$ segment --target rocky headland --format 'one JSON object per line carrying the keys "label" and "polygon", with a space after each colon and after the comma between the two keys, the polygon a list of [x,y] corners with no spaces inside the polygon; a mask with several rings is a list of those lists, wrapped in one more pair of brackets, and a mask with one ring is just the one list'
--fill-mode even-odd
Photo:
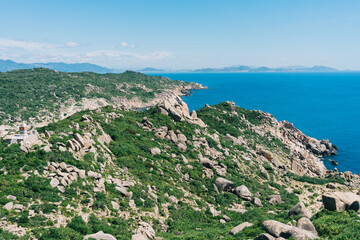
{"label": "rocky headland", "polygon": [[[179,92],[144,111],[136,111],[117,105],[83,111],[38,129],[40,141],[31,147],[17,150],[20,146],[1,144],[1,220],[2,236],[8,236],[12,239],[52,239],[53,235],[60,239],[203,239],[313,239],[330,237],[359,236],[350,229],[358,225],[360,198],[357,194],[359,187],[359,176],[348,172],[343,173],[327,170],[321,161],[321,157],[336,154],[337,147],[328,140],[318,140],[307,136],[286,121],[277,121],[272,115],[259,111],[251,111],[240,108],[230,101],[213,106],[208,106],[190,113],[186,103],[179,98]],[[332,224],[338,224],[339,218],[348,223],[335,226],[343,231],[331,232]]]}

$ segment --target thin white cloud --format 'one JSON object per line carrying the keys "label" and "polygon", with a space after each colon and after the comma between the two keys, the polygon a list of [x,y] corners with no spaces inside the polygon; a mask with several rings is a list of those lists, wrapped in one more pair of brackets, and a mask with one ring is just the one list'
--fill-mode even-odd
{"label": "thin white cloud", "polygon": [[131,44],[126,43],[128,42],[123,42],[119,45],[121,45],[121,47],[126,47],[135,48],[135,45]]}
{"label": "thin white cloud", "polygon": [[24,49],[29,50],[48,49],[53,49],[58,47],[55,45],[44,43],[40,43],[32,41],[22,41],[6,39],[1,39],[0,37],[0,49]]}
{"label": "thin white cloud", "polygon": [[71,48],[75,47],[79,47],[81,45],[79,43],[70,41],[69,42],[68,41],[66,45]]}
{"label": "thin white cloud", "polygon": [[[113,49],[97,50],[89,50],[86,52],[81,48],[76,47],[81,45],[79,43],[70,41],[62,45],[58,44],[41,43],[32,41],[23,41],[4,39],[0,38],[0,59],[10,59],[19,62],[27,63],[42,62],[65,62],[69,63],[82,62],[88,62],[98,64],[105,66],[119,67],[128,66],[137,66],[147,64],[162,63],[167,61],[167,57],[168,57],[174,54],[172,52],[162,51],[156,51],[148,53],[127,51],[122,51]],[[127,44],[127,49],[134,48],[135,46]]]}

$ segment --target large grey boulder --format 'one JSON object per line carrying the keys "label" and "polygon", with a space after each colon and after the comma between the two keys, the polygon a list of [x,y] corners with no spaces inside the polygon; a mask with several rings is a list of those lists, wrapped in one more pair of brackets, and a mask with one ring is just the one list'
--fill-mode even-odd
{"label": "large grey boulder", "polygon": [[264,230],[273,236],[277,238],[281,237],[286,238],[288,238],[292,237],[296,240],[315,239],[319,238],[318,237],[314,232],[307,231],[307,230],[296,227],[289,225],[273,220],[268,220],[263,222],[263,226]]}
{"label": "large grey boulder", "polygon": [[242,223],[232,229],[229,233],[232,235],[234,235],[238,233],[244,229],[244,228],[252,226],[254,224],[247,222],[243,222],[245,223]]}
{"label": "large grey boulder", "polygon": [[314,226],[311,221],[307,218],[305,217],[303,217],[299,219],[296,225],[296,227],[309,231],[315,234],[316,235],[318,234]]}
{"label": "large grey boulder", "polygon": [[294,207],[290,209],[289,214],[289,216],[302,216],[307,218],[311,218],[312,214],[310,210],[306,208],[306,207],[303,202],[299,202],[299,203],[294,206]]}
{"label": "large grey boulder", "polygon": [[220,177],[215,180],[215,184],[223,191],[228,191],[232,188],[234,187],[234,183],[231,181],[221,177]]}
{"label": "large grey boulder", "polygon": [[113,236],[109,234],[104,233],[103,231],[101,231],[97,232],[97,233],[84,236],[84,240],[88,239],[103,240],[115,240],[117,239]]}
{"label": "large grey boulder", "polygon": [[252,194],[245,185],[241,185],[241,186],[236,187],[235,192],[239,197],[245,200],[246,200],[250,201],[252,197]]}
{"label": "large grey boulder", "polygon": [[332,193],[326,194],[322,196],[322,199],[324,206],[325,209],[333,211],[340,211],[338,212],[344,211],[350,209],[355,211],[359,211],[360,209],[360,196],[356,195],[355,193],[349,192],[336,192]]}

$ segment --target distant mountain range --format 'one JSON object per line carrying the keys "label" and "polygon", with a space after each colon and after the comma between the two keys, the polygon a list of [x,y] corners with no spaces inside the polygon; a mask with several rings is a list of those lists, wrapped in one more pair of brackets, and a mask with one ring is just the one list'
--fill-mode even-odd
{"label": "distant mountain range", "polygon": [[66,72],[81,72],[86,71],[100,73],[105,73],[114,72],[115,70],[103,67],[98,65],[87,63],[76,63],[70,64],[61,62],[39,63],[32,63],[28,64],[22,63],[18,63],[11,60],[0,60],[0,71],[3,72],[14,70],[23,69],[41,68],[39,67]]}
{"label": "distant mountain range", "polygon": [[[241,65],[239,66],[235,66],[219,68],[186,69],[180,70],[168,70],[149,67],[144,68],[136,70],[137,69],[129,69],[145,73],[178,72],[183,72],[206,73],[210,73],[243,72],[334,72],[339,70],[334,68],[323,66],[314,66],[310,67],[300,66],[293,66],[274,68],[264,67],[253,67]],[[65,63],[61,62],[39,63],[32,63],[28,64],[22,63],[18,63],[11,60],[0,60],[0,71],[3,72],[20,69],[45,68],[66,72],[82,72],[86,71],[100,73],[117,73],[125,71],[121,69],[112,69],[100,66],[95,64],[85,63]]]}

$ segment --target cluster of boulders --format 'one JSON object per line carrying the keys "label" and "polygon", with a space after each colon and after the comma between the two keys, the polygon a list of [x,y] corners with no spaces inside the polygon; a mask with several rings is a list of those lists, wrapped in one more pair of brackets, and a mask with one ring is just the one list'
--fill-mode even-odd
{"label": "cluster of boulders", "polygon": [[[215,191],[220,192],[218,191],[230,192],[235,194],[242,199],[247,201],[251,201],[255,206],[259,207],[263,207],[261,200],[258,198],[259,194],[260,193],[252,194],[250,191],[245,185],[243,185],[235,187],[233,182],[222,177],[218,177],[215,181],[214,187]],[[269,204],[274,205],[283,203],[283,202],[280,195],[269,195],[267,198]]]}
{"label": "cluster of boulders", "polygon": [[67,146],[70,151],[74,151],[76,152],[82,150],[82,149],[87,150],[93,146],[91,145],[96,143],[91,139],[92,134],[90,133],[86,133],[82,136],[78,133],[76,133],[73,138],[67,141]]}
{"label": "cluster of boulders", "polygon": [[206,127],[206,125],[202,120],[197,117],[196,111],[192,111],[191,115],[189,112],[189,109],[186,103],[179,98],[175,99],[176,98],[169,98],[164,101],[158,105],[157,111],[162,114],[167,115],[168,115],[173,118],[175,122],[186,121],[193,124],[196,124],[202,127]]}
{"label": "cluster of boulders", "polygon": [[7,203],[3,206],[4,209],[9,211],[12,210],[17,211],[15,212],[20,212],[24,210],[25,208],[22,204],[16,203],[17,201],[17,197],[12,195],[9,195],[5,198],[11,201]]}
{"label": "cluster of boulders", "polygon": [[155,232],[151,225],[145,222],[141,222],[140,221],[139,226],[135,231],[134,235],[132,236],[131,240],[142,240],[155,239]]}
{"label": "cluster of boulders", "polygon": [[130,190],[129,192],[129,188],[135,186],[135,181],[125,180],[121,180],[116,178],[112,178],[107,180],[108,183],[112,183],[116,185],[115,188],[118,191],[125,197],[127,197],[130,199],[132,198],[133,194]]}
{"label": "cluster of boulders", "polygon": [[268,220],[263,222],[263,229],[269,234],[261,234],[254,239],[260,240],[264,239],[273,240],[280,238],[285,238],[287,239],[291,237],[296,240],[314,239],[318,239],[318,234],[314,226],[310,220],[306,217],[302,217],[297,221],[296,226],[290,224],[286,224],[273,220]]}
{"label": "cluster of boulders", "polygon": [[[44,170],[44,175],[51,179],[50,184],[53,188],[57,188],[60,192],[65,192],[65,186],[69,185],[80,177],[80,178],[85,179],[86,177],[86,171],[82,170],[70,165],[66,165],[64,162],[60,163],[55,162],[51,162],[48,166],[44,167],[45,171]],[[89,175],[90,170],[88,173],[89,177],[91,174]]]}
{"label": "cluster of boulders", "polygon": [[218,176],[225,176],[227,172],[227,167],[225,164],[221,163],[220,164],[216,161],[208,159],[210,158],[204,157],[200,152],[199,154],[199,160],[201,164],[205,167],[203,171],[203,176],[209,178],[213,178],[214,174],[213,171],[214,169]]}
{"label": "cluster of boulders", "polygon": [[266,233],[261,234],[254,239],[258,240],[266,240],[285,239],[292,238],[296,240],[314,239],[318,239],[318,234],[314,226],[310,220],[311,216],[312,216],[311,211],[306,208],[303,202],[300,202],[294,206],[289,212],[289,217],[301,217],[297,222],[293,220],[286,224],[278,221],[272,220],[268,220],[263,222],[262,226]]}
{"label": "cluster of boulders", "polygon": [[152,131],[154,132],[156,137],[163,139],[166,139],[173,142],[179,149],[181,151],[186,151],[187,149],[187,141],[188,141],[187,137],[178,130],[174,131],[165,126],[163,126],[159,128],[155,128],[153,124],[145,117],[144,117],[142,121],[142,125],[138,125],[143,128],[146,131]]}
{"label": "cluster of boulders", "polygon": [[247,142],[240,136],[237,137],[237,138],[233,136],[229,135],[231,134],[226,134],[225,138],[230,141],[235,145],[239,145],[243,146],[247,145]]}
{"label": "cluster of boulders", "polygon": [[[238,186],[234,189],[234,184],[233,182],[222,177],[218,177],[215,181],[214,187],[217,192],[219,187],[220,191],[231,192],[235,194],[242,199],[247,201],[251,201],[254,205],[258,207],[262,207],[263,206],[260,199],[258,197],[254,197],[253,195],[245,185]],[[281,197],[278,195],[272,195],[275,196],[279,196],[281,202]],[[270,198],[269,202],[271,203],[272,200]]]}

